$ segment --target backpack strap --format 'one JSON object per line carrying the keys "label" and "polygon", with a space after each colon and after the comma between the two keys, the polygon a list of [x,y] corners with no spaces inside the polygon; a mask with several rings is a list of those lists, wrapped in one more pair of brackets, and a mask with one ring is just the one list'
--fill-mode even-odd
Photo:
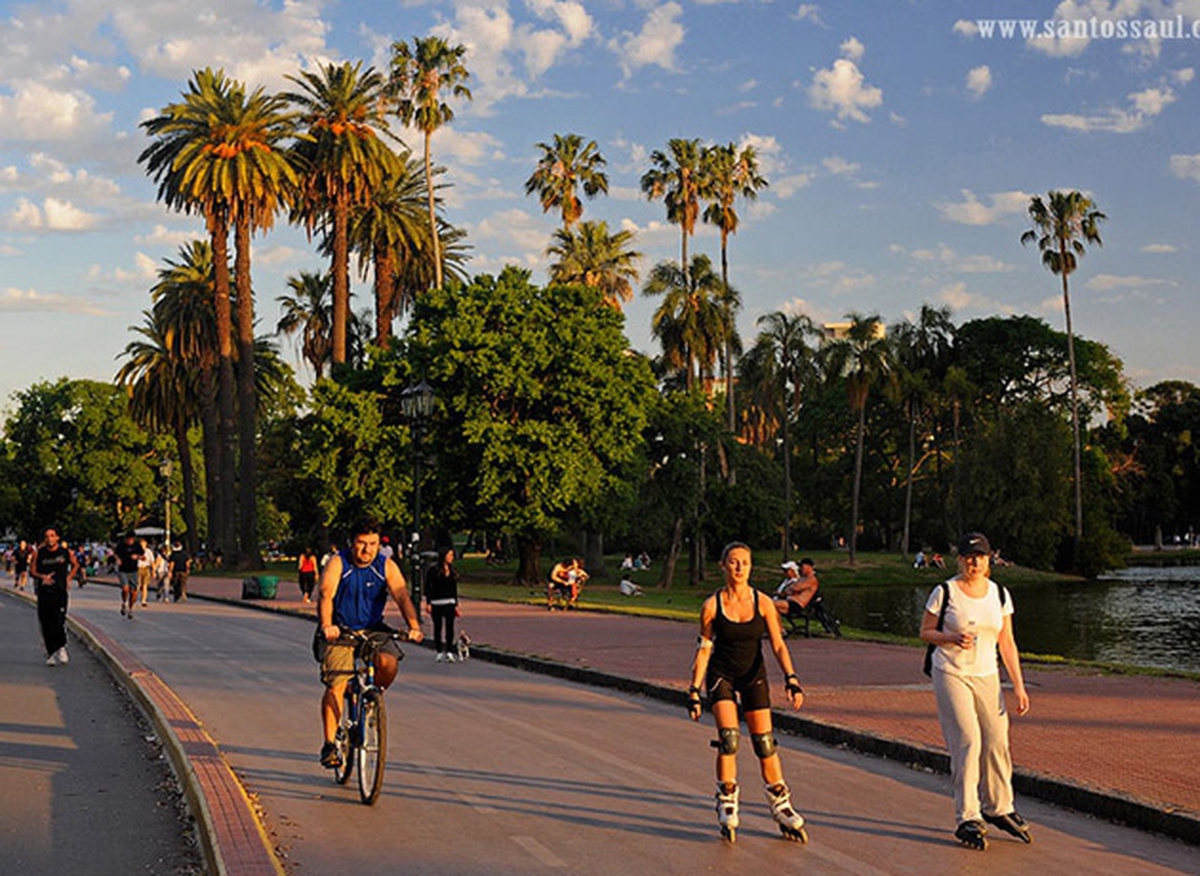
{"label": "backpack strap", "polygon": [[[944,581],[940,585],[943,591],[943,597],[937,620],[936,629],[941,632],[944,627],[944,623],[950,597],[950,591],[948,583]],[[928,643],[924,660],[923,671],[925,675],[930,676],[932,671],[932,660],[936,645],[932,643]]]}

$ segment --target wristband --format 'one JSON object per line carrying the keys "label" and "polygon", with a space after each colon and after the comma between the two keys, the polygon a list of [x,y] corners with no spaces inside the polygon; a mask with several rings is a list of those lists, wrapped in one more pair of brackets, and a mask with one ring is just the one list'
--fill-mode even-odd
{"label": "wristband", "polygon": [[789,673],[785,678],[785,687],[790,694],[794,694],[796,693],[803,694],[803,689],[796,674],[794,673]]}

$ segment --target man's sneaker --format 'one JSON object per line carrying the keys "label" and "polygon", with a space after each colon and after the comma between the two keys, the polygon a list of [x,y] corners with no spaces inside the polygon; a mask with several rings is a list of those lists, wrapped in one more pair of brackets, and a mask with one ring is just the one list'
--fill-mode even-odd
{"label": "man's sneaker", "polygon": [[342,766],[342,761],[336,745],[332,742],[327,742],[323,744],[320,755],[320,762],[323,767],[333,769],[338,768]]}
{"label": "man's sneaker", "polygon": [[50,667],[57,666],[57,661],[55,656],[56,655],[52,654],[46,658],[46,665]]}
{"label": "man's sneaker", "polygon": [[124,603],[122,602],[121,606],[120,607],[120,614],[125,617],[126,612],[126,608]]}
{"label": "man's sneaker", "polygon": [[956,839],[966,847],[982,851],[987,848],[986,829],[983,823],[979,821],[971,820],[960,823],[955,832]]}
{"label": "man's sneaker", "polygon": [[984,820],[1028,844],[1032,842],[1032,837],[1029,832],[1028,823],[1014,810],[1013,812],[1002,815],[983,815]]}
{"label": "man's sneaker", "polygon": [[61,664],[66,665],[69,663],[69,656],[66,647],[64,646],[57,651],[55,655]]}
{"label": "man's sneaker", "polygon": [[435,659],[435,662],[440,663],[444,662],[446,658],[446,654],[443,652],[438,652]]}
{"label": "man's sneaker", "polygon": [[453,652],[447,652],[445,655],[445,661],[449,663],[456,663],[456,658]]}

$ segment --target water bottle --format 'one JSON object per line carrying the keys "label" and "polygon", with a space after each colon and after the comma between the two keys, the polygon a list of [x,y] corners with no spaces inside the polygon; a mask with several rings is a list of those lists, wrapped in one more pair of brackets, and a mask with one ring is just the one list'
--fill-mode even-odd
{"label": "water bottle", "polygon": [[976,620],[972,619],[968,621],[967,629],[971,639],[971,643],[966,656],[965,661],[968,666],[974,666],[976,663],[978,649],[977,644],[978,639],[977,632],[977,624]]}

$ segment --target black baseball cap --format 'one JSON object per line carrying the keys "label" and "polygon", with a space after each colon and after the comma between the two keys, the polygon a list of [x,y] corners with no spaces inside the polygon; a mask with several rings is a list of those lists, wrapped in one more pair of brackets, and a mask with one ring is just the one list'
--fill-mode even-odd
{"label": "black baseball cap", "polygon": [[961,536],[957,547],[959,555],[965,557],[983,555],[991,556],[992,552],[989,541],[986,536],[978,532],[971,532]]}

